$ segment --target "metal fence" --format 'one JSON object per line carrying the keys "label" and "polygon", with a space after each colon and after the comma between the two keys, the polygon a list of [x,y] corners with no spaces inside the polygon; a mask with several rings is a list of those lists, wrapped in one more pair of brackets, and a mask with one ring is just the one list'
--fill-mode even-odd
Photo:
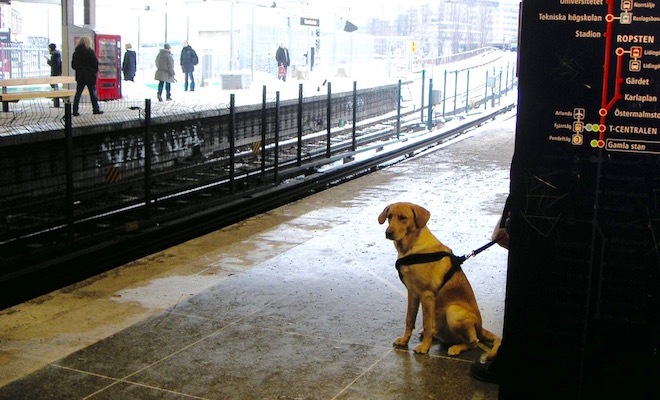
{"label": "metal fence", "polygon": [[[43,121],[45,115],[29,116],[34,110],[0,114],[32,123],[22,125],[9,134],[0,135],[0,266],[39,248],[44,241],[66,244],[84,237],[94,240],[139,226],[161,223],[181,213],[203,210],[210,201],[227,201],[257,187],[264,187],[292,178],[331,160],[349,156],[359,146],[370,142],[398,138],[398,129],[380,127],[374,132],[366,128],[369,120],[383,115],[400,120],[401,104],[414,115],[419,111],[430,130],[438,119],[438,103],[432,101],[432,81],[424,72],[414,80],[359,90],[355,81],[352,91],[333,92],[332,81],[323,87],[323,92],[307,97],[300,83],[298,98],[281,99],[279,91],[269,92],[264,85],[261,103],[237,105],[235,93],[230,95],[226,103],[206,104],[167,102],[152,104],[150,100],[125,99],[103,103],[104,116],[92,116],[89,102],[80,104],[80,117],[72,118],[70,104],[61,109],[48,108],[49,120]],[[181,193],[200,193],[195,199],[181,197]],[[509,91],[516,82],[506,80],[504,87]],[[477,98],[478,94],[470,89],[464,97]],[[502,92],[495,92],[491,101],[499,101]],[[212,187],[218,189],[212,194],[205,194],[204,189]],[[7,119],[3,129],[14,122]],[[420,106],[419,100],[433,107]],[[184,204],[187,211],[176,210]],[[24,102],[38,104],[39,99]]]}
{"label": "metal fence", "polygon": [[50,67],[46,61],[49,57],[49,53],[47,48],[38,47],[30,44],[12,43],[0,43],[0,79],[7,79],[37,77],[50,75]]}
{"label": "metal fence", "polygon": [[108,214],[143,203],[155,213],[162,211],[154,202],[176,194],[208,185],[225,185],[228,194],[232,194],[238,189],[234,183],[246,176],[268,176],[276,183],[286,167],[295,166],[318,157],[325,158],[348,149],[339,146],[338,131],[342,126],[396,110],[399,88],[395,85],[344,93],[332,93],[330,85],[325,95],[280,101],[278,92],[272,102],[264,88],[262,104],[236,107],[233,94],[227,107],[191,112],[189,108],[164,110],[159,106],[153,108],[149,99],[139,106],[135,101],[133,118],[126,112],[112,117],[118,111],[106,107],[104,118],[115,118],[104,124],[90,124],[94,117],[87,105],[81,107],[81,117],[71,118],[71,114],[65,114],[63,130],[21,135],[0,143],[0,242],[9,242],[41,232],[72,226],[99,214]]}

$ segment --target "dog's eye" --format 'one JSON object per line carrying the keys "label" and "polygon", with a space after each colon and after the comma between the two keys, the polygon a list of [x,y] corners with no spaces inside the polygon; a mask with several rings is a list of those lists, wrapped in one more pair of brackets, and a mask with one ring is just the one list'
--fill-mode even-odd
{"label": "dog's eye", "polygon": [[397,218],[401,221],[406,221],[407,219],[408,218],[404,215],[402,215]]}

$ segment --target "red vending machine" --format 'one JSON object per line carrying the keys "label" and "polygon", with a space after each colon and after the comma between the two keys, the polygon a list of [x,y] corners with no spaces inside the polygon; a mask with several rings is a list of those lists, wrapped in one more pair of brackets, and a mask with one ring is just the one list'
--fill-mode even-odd
{"label": "red vending machine", "polygon": [[98,34],[95,35],[95,48],[99,63],[99,71],[97,83],[97,92],[99,100],[107,100],[118,99],[122,97],[121,92],[121,37],[118,35]]}
{"label": "red vending machine", "polygon": [[[121,36],[119,35],[102,33],[99,29],[88,26],[69,26],[69,49],[72,54],[80,37],[85,36],[89,37],[93,44],[99,63],[99,71],[97,83],[97,93],[99,100],[112,100],[121,98]],[[75,72],[71,69],[69,73],[72,76]]]}

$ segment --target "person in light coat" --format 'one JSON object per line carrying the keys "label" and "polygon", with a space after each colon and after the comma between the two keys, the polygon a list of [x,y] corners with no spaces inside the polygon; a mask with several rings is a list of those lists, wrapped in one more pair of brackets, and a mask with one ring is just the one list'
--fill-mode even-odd
{"label": "person in light coat", "polygon": [[172,100],[171,95],[171,83],[176,82],[174,66],[174,60],[171,51],[171,46],[167,43],[165,43],[163,49],[160,50],[156,58],[155,63],[157,70],[155,74],[155,79],[159,81],[157,95],[158,101],[163,101],[162,98],[163,87],[165,87],[166,93],[166,100]]}

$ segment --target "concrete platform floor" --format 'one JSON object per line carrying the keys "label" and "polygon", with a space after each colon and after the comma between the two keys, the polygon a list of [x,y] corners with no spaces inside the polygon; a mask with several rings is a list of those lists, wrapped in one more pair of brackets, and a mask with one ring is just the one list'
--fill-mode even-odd
{"label": "concrete platform floor", "polygon": [[[430,229],[459,256],[487,243],[508,194],[509,170],[514,140],[515,116],[512,112],[441,148],[409,160],[126,265],[96,277],[0,312],[0,399],[396,399],[429,398],[486,400],[497,398],[498,386],[474,380],[469,373],[470,365],[484,355],[485,345],[452,358],[446,355],[446,346],[436,342],[428,355],[416,355],[411,351],[420,339],[413,337],[409,349],[393,349],[392,342],[404,329],[406,294],[394,268],[396,253],[376,217],[388,203],[411,200],[431,210]],[[486,328],[502,335],[507,251],[496,246],[466,261],[463,266],[477,296]]]}

